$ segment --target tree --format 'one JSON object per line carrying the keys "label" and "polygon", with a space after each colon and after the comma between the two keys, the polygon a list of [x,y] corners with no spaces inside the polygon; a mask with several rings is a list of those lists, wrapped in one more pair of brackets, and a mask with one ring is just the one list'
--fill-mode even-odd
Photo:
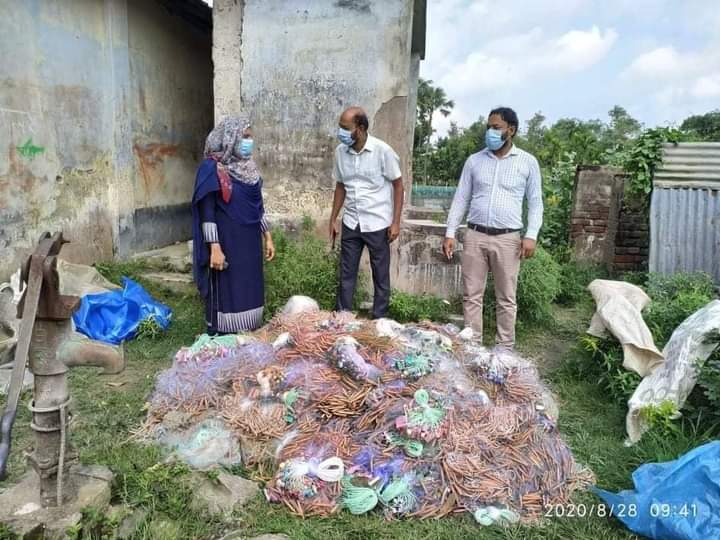
{"label": "tree", "polygon": [[434,113],[439,111],[446,118],[454,107],[454,101],[448,99],[445,92],[442,88],[433,86],[433,81],[420,78],[418,83],[417,106],[417,117],[414,141],[414,148],[417,149],[427,147],[430,143],[431,137],[434,131],[432,127],[432,120]]}
{"label": "tree", "polygon": [[527,142],[528,149],[532,154],[537,154],[542,145],[548,129],[544,124],[546,118],[542,113],[538,111],[533,116],[526,124],[527,125],[525,138]]}
{"label": "tree", "polygon": [[628,113],[622,106],[616,105],[607,113],[610,118],[610,123],[608,133],[612,138],[615,143],[623,143],[635,138],[642,132],[642,124],[628,114]]}
{"label": "tree", "polygon": [[704,141],[715,141],[720,142],[720,109],[719,109],[700,115],[694,115],[687,118],[682,122],[680,129],[688,133],[694,138]]}

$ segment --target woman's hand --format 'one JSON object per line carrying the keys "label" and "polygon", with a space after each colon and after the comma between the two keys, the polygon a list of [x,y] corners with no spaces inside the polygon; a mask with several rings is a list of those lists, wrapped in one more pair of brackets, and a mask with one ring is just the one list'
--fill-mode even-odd
{"label": "woman's hand", "polygon": [[220,271],[224,270],[226,262],[225,256],[223,252],[219,243],[211,243],[210,246],[210,268],[215,270]]}
{"label": "woman's hand", "polygon": [[268,233],[266,233],[265,238],[265,255],[268,262],[274,259],[276,253],[274,244],[271,235]]}

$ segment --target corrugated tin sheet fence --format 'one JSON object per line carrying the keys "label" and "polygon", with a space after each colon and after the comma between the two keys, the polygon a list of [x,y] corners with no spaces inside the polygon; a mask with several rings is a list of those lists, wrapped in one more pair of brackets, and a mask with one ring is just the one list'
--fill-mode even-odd
{"label": "corrugated tin sheet fence", "polygon": [[650,271],[668,274],[679,272],[705,271],[713,276],[716,282],[720,284],[720,143],[683,143],[676,145],[669,144],[664,147],[663,165],[655,172],[650,215]]}

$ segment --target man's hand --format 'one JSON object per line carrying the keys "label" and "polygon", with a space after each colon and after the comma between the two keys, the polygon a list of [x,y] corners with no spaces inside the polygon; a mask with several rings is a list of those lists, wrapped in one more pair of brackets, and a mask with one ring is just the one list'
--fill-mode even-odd
{"label": "man's hand", "polygon": [[389,243],[391,243],[395,241],[399,236],[400,232],[400,225],[397,223],[392,223],[388,230],[388,239]]}
{"label": "man's hand", "polygon": [[223,252],[219,243],[212,243],[210,246],[210,268],[220,271],[224,270],[226,260]]}
{"label": "man's hand", "polygon": [[453,256],[455,244],[455,239],[445,237],[442,248],[444,254],[448,260],[451,260]]}
{"label": "man's hand", "polygon": [[523,238],[521,246],[521,258],[531,258],[534,256],[536,248],[536,241],[532,239],[527,238]]}
{"label": "man's hand", "polygon": [[329,223],[328,231],[329,237],[330,242],[334,242],[336,238],[339,233],[339,228],[337,224],[337,219],[331,219]]}
{"label": "man's hand", "polygon": [[274,243],[271,237],[268,232],[265,239],[266,240],[265,245],[265,251],[266,261],[272,261],[275,257],[276,253]]}

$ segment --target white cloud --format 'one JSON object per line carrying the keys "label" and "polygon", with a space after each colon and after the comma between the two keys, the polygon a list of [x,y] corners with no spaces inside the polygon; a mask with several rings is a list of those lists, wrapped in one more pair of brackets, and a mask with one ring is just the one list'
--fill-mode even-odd
{"label": "white cloud", "polygon": [[715,75],[705,76],[698,78],[691,91],[692,95],[699,98],[705,98],[720,97],[720,73],[716,73]]}
{"label": "white cloud", "polygon": [[663,79],[679,74],[683,67],[683,60],[676,50],[672,47],[665,46],[654,49],[637,57],[626,70],[625,75],[634,78]]}
{"label": "white cloud", "polygon": [[534,28],[525,33],[506,37],[491,42],[468,55],[464,60],[450,67],[437,82],[445,89],[449,96],[460,98],[493,89],[500,85],[507,87],[523,85],[537,76],[551,77],[585,70],[603,59],[608,53],[618,38],[618,34],[613,29],[601,30],[595,26],[588,30],[573,30],[556,37],[547,37],[541,28]]}
{"label": "white cloud", "polygon": [[720,46],[711,43],[706,49],[681,52],[672,46],[662,46],[641,54],[631,62],[622,75],[623,79],[641,89],[648,89],[658,104],[665,107],[671,107],[681,103],[691,104],[695,101],[720,97]]}

